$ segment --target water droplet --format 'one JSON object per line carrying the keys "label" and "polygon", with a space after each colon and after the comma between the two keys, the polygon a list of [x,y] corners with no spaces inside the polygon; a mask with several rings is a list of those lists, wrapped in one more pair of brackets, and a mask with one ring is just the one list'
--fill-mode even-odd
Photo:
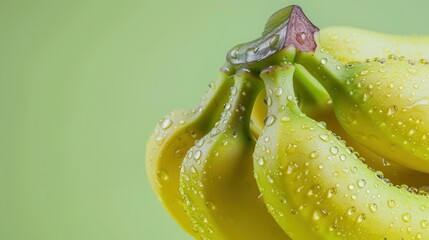
{"label": "water droplet", "polygon": [[340,156],[340,160],[343,161],[347,160],[346,159],[346,155],[342,154]]}
{"label": "water droplet", "polygon": [[363,70],[360,72],[360,76],[361,74],[363,76],[368,74],[370,72],[367,70]]}
{"label": "water droplet", "polygon": [[408,213],[404,213],[402,216],[402,220],[405,222],[410,222],[411,220],[411,215]]}
{"label": "water droplet", "polygon": [[266,126],[270,126],[276,121],[276,117],[272,115],[268,115],[270,116],[265,117],[264,121],[265,125]]}
{"label": "water droplet", "polygon": [[158,172],[157,170],[157,177],[160,179],[164,181],[167,181],[169,178],[168,174],[164,171],[163,170],[159,170]]}
{"label": "water droplet", "polygon": [[355,188],[356,187],[352,184],[351,183],[348,187],[349,190],[354,190]]}
{"label": "water droplet", "polygon": [[161,124],[160,125],[163,130],[164,128],[164,130],[169,128],[172,124],[173,123],[172,120],[167,118],[167,119],[162,120]]}
{"label": "water droplet", "polygon": [[224,109],[228,111],[229,110],[231,109],[231,105],[232,104],[229,103],[225,104]]}
{"label": "water droplet", "polygon": [[282,95],[283,91],[283,89],[279,87],[280,88],[276,88],[275,91],[275,95],[280,96]]}
{"label": "water droplet", "polygon": [[334,155],[336,155],[337,154],[339,150],[338,147],[334,146],[333,145],[330,149],[330,152]]}
{"label": "water droplet", "polygon": [[220,132],[221,131],[217,128],[213,128],[210,133],[210,136],[213,137],[219,134]]}
{"label": "water droplet", "polygon": [[202,147],[204,143],[204,139],[201,139],[197,141],[196,146],[198,147]]}
{"label": "water droplet", "polygon": [[305,41],[307,37],[306,33],[302,32],[298,33],[297,33],[295,37],[296,41],[301,45],[304,45],[305,43]]}
{"label": "water droplet", "polygon": [[264,159],[261,157],[260,157],[257,159],[257,163],[261,166],[263,166],[265,163]]}
{"label": "water droplet", "polygon": [[266,106],[271,106],[272,104],[272,98],[269,96],[268,96],[264,98],[264,103],[268,105]]}
{"label": "water droplet", "polygon": [[320,133],[319,138],[325,142],[327,142],[329,138],[328,134],[321,134]]}
{"label": "water droplet", "polygon": [[387,201],[387,203],[388,207],[393,208],[395,205],[395,201],[391,199]]}
{"label": "water droplet", "polygon": [[326,58],[322,58],[321,61],[322,66],[323,65],[327,64],[328,60]]}
{"label": "water droplet", "polygon": [[273,49],[277,47],[277,44],[279,40],[279,36],[277,33],[275,36],[270,39],[269,43],[269,47]]}
{"label": "water droplet", "polygon": [[361,188],[362,188],[366,185],[366,181],[364,179],[360,179],[357,181],[357,185]]}
{"label": "water droplet", "polygon": [[163,144],[163,143],[165,139],[165,135],[158,135],[157,137],[156,135],[155,142],[159,145]]}
{"label": "water droplet", "polygon": [[429,224],[427,220],[421,220],[420,225],[423,229],[429,228],[428,227]]}
{"label": "water droplet", "polygon": [[238,59],[238,50],[234,49],[230,51],[230,58],[233,59]]}
{"label": "water droplet", "polygon": [[359,215],[357,219],[358,224],[359,223],[365,220],[366,219],[366,215],[362,213],[362,214]]}
{"label": "water droplet", "polygon": [[231,86],[231,93],[232,95],[236,95],[237,93],[237,89],[234,85],[232,88]]}
{"label": "water droplet", "polygon": [[320,216],[319,209],[316,209],[313,213],[313,220],[317,220],[316,221],[320,219]]}
{"label": "water droplet", "polygon": [[201,158],[202,152],[203,151],[198,150],[196,151],[195,151],[193,156],[195,160],[199,160]]}
{"label": "water droplet", "polygon": [[288,117],[282,117],[281,120],[282,122],[286,122],[290,121],[290,118]]}
{"label": "water droplet", "polygon": [[310,158],[313,159],[317,158],[319,155],[320,154],[316,151],[314,151],[310,153]]}
{"label": "water droplet", "polygon": [[335,188],[331,188],[329,189],[328,190],[327,197],[330,198],[337,193],[337,189]]}
{"label": "water droplet", "polygon": [[207,201],[205,204],[208,209],[212,210],[216,210],[216,207],[214,203]]}
{"label": "water droplet", "polygon": [[351,215],[356,212],[357,208],[356,210],[356,207],[353,206],[351,207],[347,210],[347,214],[350,215]]}
{"label": "water droplet", "polygon": [[288,175],[292,173],[297,166],[294,162],[290,162],[287,168],[286,172]]}
{"label": "water droplet", "polygon": [[395,114],[398,109],[399,108],[395,105],[393,105],[389,107],[388,110],[387,115],[390,116],[394,114]]}
{"label": "water droplet", "polygon": [[378,207],[375,203],[371,203],[369,206],[369,208],[371,211],[372,212],[376,212],[378,209]]}

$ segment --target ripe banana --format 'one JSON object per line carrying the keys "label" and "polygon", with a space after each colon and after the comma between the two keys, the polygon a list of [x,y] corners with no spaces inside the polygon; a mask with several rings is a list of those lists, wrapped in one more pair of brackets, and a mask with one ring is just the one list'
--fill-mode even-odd
{"label": "ripe banana", "polygon": [[320,82],[330,94],[333,100],[334,109],[338,120],[347,133],[367,148],[378,154],[410,168],[429,173],[429,121],[429,82],[427,78],[429,74],[429,64],[423,61],[416,62],[400,58],[377,59],[343,65],[328,53],[320,51],[313,53],[302,53],[297,56],[296,61],[306,67]]}
{"label": "ripe banana", "polygon": [[[338,121],[332,108],[332,101],[325,89],[321,87],[319,82],[305,70],[303,66],[299,64],[295,64],[294,83],[294,88],[301,111],[313,119],[326,123],[326,128],[330,130],[343,139],[355,154],[365,161],[369,167],[383,172],[385,178],[390,180],[394,185],[406,185],[420,188],[429,186],[429,174],[424,173],[410,169],[394,162],[385,157],[380,156],[369,150],[345,132]],[[254,135],[258,138],[264,126],[261,119],[265,118],[267,114],[267,104],[255,103],[253,112],[258,112],[258,114],[252,114],[253,121],[252,122]],[[260,94],[259,99],[262,95],[267,99],[265,94]],[[264,100],[270,104],[272,100]]]}
{"label": "ripe banana", "polygon": [[265,239],[289,239],[268,212],[263,202],[259,197],[260,193],[253,177],[253,167],[252,154],[255,142],[250,132],[249,125],[251,111],[254,101],[262,86],[262,82],[247,72],[241,72],[234,76],[235,84],[231,91],[230,99],[226,106],[221,118],[209,134],[200,139],[189,151],[182,165],[180,175],[180,191],[183,196],[184,206],[200,238],[218,240],[226,239],[243,240],[252,239],[256,240]]}
{"label": "ripe banana", "polygon": [[146,149],[146,167],[148,176],[151,184],[158,197],[166,209],[185,230],[192,235],[196,236],[188,217],[185,213],[179,192],[179,175],[180,167],[187,151],[195,144],[195,141],[199,139],[209,132],[214,125],[217,118],[219,118],[223,110],[223,106],[228,100],[229,95],[227,94],[233,82],[228,79],[229,72],[221,72],[218,78],[210,86],[209,90],[201,100],[198,106],[190,110],[184,111],[177,111],[170,113],[163,118],[155,128],[154,132],[149,138]]}
{"label": "ripe banana", "polygon": [[[293,87],[294,66],[284,65],[271,68],[262,73],[261,77],[264,81],[268,97],[272,97],[272,104],[268,109],[267,124],[257,142],[254,154],[254,162],[256,179],[268,209],[280,225],[292,239],[429,239],[428,217],[429,197],[422,192],[414,192],[409,189],[395,187],[384,180],[380,173],[372,171],[366,164],[359,160],[347,146],[321,124],[303,114],[297,103]],[[271,93],[281,88],[284,95],[278,96]]]}
{"label": "ripe banana", "polygon": [[382,58],[386,58],[390,55],[405,56],[409,59],[416,61],[422,59],[429,59],[429,36],[402,36],[379,33],[367,30],[349,27],[341,27],[330,27],[321,29],[318,36],[319,46],[336,58],[340,61],[346,63],[356,61],[363,61],[377,57]]}

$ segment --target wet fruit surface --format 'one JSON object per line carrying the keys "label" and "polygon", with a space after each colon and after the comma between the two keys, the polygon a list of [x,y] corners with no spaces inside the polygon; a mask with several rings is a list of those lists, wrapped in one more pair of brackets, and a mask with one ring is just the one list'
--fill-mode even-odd
{"label": "wet fruit surface", "polygon": [[[148,145],[149,153],[147,159],[150,178],[161,199],[187,231],[200,239],[429,239],[428,215],[429,199],[429,63],[417,57],[426,54],[427,49],[419,51],[418,47],[426,46],[429,50],[429,41],[403,38],[350,29],[329,29],[320,33],[298,6],[290,6],[277,12],[269,19],[262,36],[256,40],[235,46],[228,52],[224,72],[198,107],[189,112],[174,112],[160,121]],[[363,34],[351,40],[338,41],[348,30]],[[385,49],[380,50],[382,42],[409,57],[393,55]],[[374,44],[366,48],[372,37]]]}

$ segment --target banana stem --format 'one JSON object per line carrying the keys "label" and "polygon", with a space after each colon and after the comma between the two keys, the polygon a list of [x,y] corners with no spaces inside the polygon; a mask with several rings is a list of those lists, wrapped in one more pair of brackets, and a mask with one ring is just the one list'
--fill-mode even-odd
{"label": "banana stem", "polygon": [[[250,120],[253,106],[256,99],[259,93],[262,88],[262,81],[251,73],[247,72],[238,72],[234,77],[234,85],[231,89],[231,93],[229,102],[225,106],[223,114],[230,114],[226,121],[221,121],[218,129],[225,129],[229,127],[238,130],[242,130],[247,133],[251,136],[250,124]],[[230,112],[235,109],[236,112]]]}
{"label": "banana stem", "polygon": [[308,115],[318,114],[322,112],[326,112],[330,107],[331,97],[324,88],[314,76],[310,74],[307,69],[303,66],[299,64],[294,64],[295,68],[294,78],[295,80],[295,91],[297,95],[299,101],[299,105],[302,111]]}
{"label": "banana stem", "polygon": [[330,94],[335,94],[343,89],[347,85],[343,83],[347,80],[344,76],[344,69],[348,68],[347,66],[341,63],[329,54],[319,50],[313,53],[306,53],[302,52],[297,54],[295,59],[295,63],[302,65],[313,77],[319,81],[322,86],[326,89],[328,89]]}
{"label": "banana stem", "polygon": [[294,90],[293,81],[293,77],[295,69],[294,65],[283,65],[270,68],[266,70],[261,73],[261,77],[264,82],[267,94],[267,98],[269,99],[268,114],[265,123],[268,126],[271,118],[278,113],[282,113],[282,116],[299,115],[302,113],[298,105]]}
{"label": "banana stem", "polygon": [[209,84],[209,89],[204,95],[201,99],[199,104],[193,109],[193,112],[200,112],[199,117],[207,119],[212,119],[206,123],[207,128],[211,128],[217,120],[217,119],[210,117],[219,115],[224,109],[219,105],[224,104],[224,100],[229,98],[230,91],[229,89],[233,86],[234,82],[229,73],[221,71],[215,81]]}

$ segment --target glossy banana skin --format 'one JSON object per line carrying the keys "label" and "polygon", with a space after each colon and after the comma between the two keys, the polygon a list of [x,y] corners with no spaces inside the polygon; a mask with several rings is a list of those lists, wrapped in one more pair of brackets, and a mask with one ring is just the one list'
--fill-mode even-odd
{"label": "glossy banana skin", "polygon": [[228,73],[221,72],[219,76],[214,83],[210,84],[210,89],[201,100],[200,104],[191,110],[177,111],[167,114],[159,123],[150,137],[147,144],[146,151],[146,166],[147,174],[153,189],[166,209],[182,227],[186,231],[191,235],[196,236],[193,226],[185,212],[179,191],[179,177],[180,167],[187,152],[195,143],[199,139],[209,132],[214,125],[216,121],[215,119],[219,118],[223,110],[223,106],[228,100],[228,96],[229,89],[232,85],[234,81],[228,81]]}
{"label": "glossy banana skin", "polygon": [[265,127],[257,142],[254,154],[255,171],[257,182],[269,210],[277,221],[292,239],[424,239],[429,238],[428,218],[429,198],[394,186],[384,180],[378,173],[371,170],[339,139],[321,124],[303,114],[296,103],[292,80],[294,69],[290,66],[277,66],[261,74],[267,89],[283,88],[284,96],[271,95],[274,104],[268,109],[268,118],[273,119]]}
{"label": "glossy banana skin", "polygon": [[253,103],[262,85],[260,79],[253,77],[250,73],[242,72],[235,76],[235,84],[231,91],[230,101],[225,105],[225,109],[220,120],[209,134],[200,139],[189,151],[182,165],[180,176],[180,189],[186,210],[200,239],[226,240],[231,239],[238,240],[255,239],[289,239],[268,212],[262,200],[253,175],[253,167],[252,154],[255,143],[249,128],[250,114]]}
{"label": "glossy banana skin", "polygon": [[[420,188],[429,186],[429,174],[428,174],[405,167],[393,161],[386,157],[377,154],[365,147],[352,137],[345,132],[335,115],[333,107],[332,100],[324,88],[319,87],[320,83],[311,75],[302,69],[302,65],[297,64],[295,69],[294,76],[294,87],[300,108],[306,115],[318,121],[322,121],[326,124],[326,128],[330,130],[344,140],[353,152],[371,168],[383,172],[385,178],[390,180],[395,185],[408,185],[416,188]],[[267,104],[264,104],[263,99],[267,97],[265,92],[260,94],[255,104],[252,115],[252,127],[254,135],[258,137],[261,133],[264,126],[263,120],[267,115]]]}
{"label": "glossy banana skin", "polygon": [[362,29],[342,26],[334,26],[321,29],[319,33],[319,46],[323,48],[327,52],[340,61],[346,63],[356,61],[364,61],[368,59],[372,59],[376,57],[381,58],[386,58],[390,55],[404,56],[408,59],[412,60],[429,59],[429,36],[405,36],[385,34]]}
{"label": "glossy banana skin", "polygon": [[429,74],[429,64],[422,61],[415,62],[399,58],[377,59],[364,62],[345,65],[339,62],[328,53],[318,51],[314,53],[302,54],[296,60],[305,66],[315,76],[330,94],[333,99],[335,113],[345,131],[364,146],[378,154],[391,160],[418,171],[429,173],[429,140],[427,136],[429,129],[429,122],[425,121],[429,118],[429,83],[426,79]]}

